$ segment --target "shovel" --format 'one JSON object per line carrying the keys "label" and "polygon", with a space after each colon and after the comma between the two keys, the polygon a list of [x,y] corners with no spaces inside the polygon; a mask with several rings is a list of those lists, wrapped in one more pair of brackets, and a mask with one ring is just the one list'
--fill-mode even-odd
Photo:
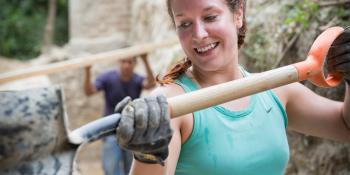
{"label": "shovel", "polygon": [[[115,114],[96,120],[73,131],[68,131],[66,127],[68,123],[63,104],[63,94],[59,87],[46,88],[15,92],[0,92],[0,175],[39,175],[50,174],[64,175],[73,174],[77,166],[75,162],[76,155],[80,147],[86,143],[96,140],[105,136],[115,134],[115,129],[119,122],[121,115]],[[202,109],[246,96],[291,83],[305,80],[307,79],[318,86],[325,87],[332,87],[337,86],[340,82],[343,76],[336,74],[329,74],[326,78],[324,75],[323,66],[328,50],[335,39],[344,29],[340,27],[334,27],[328,29],[319,36],[313,44],[306,60],[302,62],[257,74],[237,80],[217,85],[174,97],[168,99],[170,115],[173,118]]]}

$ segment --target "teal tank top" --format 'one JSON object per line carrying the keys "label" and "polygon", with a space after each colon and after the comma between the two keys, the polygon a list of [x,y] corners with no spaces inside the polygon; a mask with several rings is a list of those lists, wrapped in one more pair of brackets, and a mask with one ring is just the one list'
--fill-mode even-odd
{"label": "teal tank top", "polygon": [[[251,95],[249,104],[245,109],[237,111],[232,111],[220,106],[215,106],[192,113],[194,117],[194,123],[192,132],[187,141],[182,145],[180,154],[175,173],[177,175],[283,175],[289,159],[289,148],[285,129],[287,125],[287,117],[284,109],[276,95],[271,90]],[[186,75],[182,75],[175,82],[182,87],[186,93],[198,89],[197,85]]]}

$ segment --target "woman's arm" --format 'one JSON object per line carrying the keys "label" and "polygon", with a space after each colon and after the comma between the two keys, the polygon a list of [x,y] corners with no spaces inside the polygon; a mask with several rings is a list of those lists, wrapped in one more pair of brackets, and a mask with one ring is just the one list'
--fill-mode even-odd
{"label": "woman's arm", "polygon": [[345,107],[343,109],[343,115],[345,122],[346,123],[348,128],[350,129],[350,88],[349,90],[350,86],[349,88],[350,84],[350,80],[348,83],[347,81],[346,88],[345,98],[344,105]]}
{"label": "woman's arm", "polygon": [[328,52],[326,60],[327,69],[329,73],[333,73],[342,74],[346,82],[345,102],[336,102],[320,96],[312,92],[312,91],[298,83],[296,83],[279,88],[280,89],[279,93],[284,101],[289,120],[289,127],[297,131],[307,134],[336,140],[350,142],[350,94],[349,90],[350,76],[350,28],[348,27],[338,36],[332,44]]}
{"label": "woman's arm", "polygon": [[344,106],[342,111],[342,115],[345,122],[348,128],[350,129],[350,94],[349,90],[350,82],[350,26],[346,27],[348,28],[345,28],[341,35],[338,36],[332,44],[328,52],[326,65],[329,72],[333,73],[342,74],[344,79],[346,83],[346,88]]}
{"label": "woman's arm", "polygon": [[350,129],[346,123],[343,117],[349,117],[348,109],[350,108],[349,103],[349,92],[347,89],[347,97],[344,103],[330,100],[326,98],[320,96],[316,94],[304,86],[299,83],[295,83],[279,88],[277,92],[283,101],[284,98],[285,106],[289,121],[288,128],[309,135],[341,141],[345,141],[350,142]]}

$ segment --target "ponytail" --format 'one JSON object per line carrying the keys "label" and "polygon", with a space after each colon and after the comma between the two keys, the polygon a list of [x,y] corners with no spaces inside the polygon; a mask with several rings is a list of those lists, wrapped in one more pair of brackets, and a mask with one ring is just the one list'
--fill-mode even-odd
{"label": "ponytail", "polygon": [[185,73],[192,64],[190,60],[188,58],[184,58],[171,68],[165,75],[162,79],[159,78],[159,74],[158,76],[157,74],[156,81],[162,85],[166,84],[173,83],[175,79],[177,79],[181,74]]}

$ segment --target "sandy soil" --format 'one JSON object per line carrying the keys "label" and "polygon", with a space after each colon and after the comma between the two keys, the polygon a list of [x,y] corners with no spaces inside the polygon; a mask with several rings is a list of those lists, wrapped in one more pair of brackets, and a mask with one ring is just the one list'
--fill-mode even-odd
{"label": "sandy soil", "polygon": [[78,162],[80,170],[82,175],[103,175],[102,165],[100,160],[101,152],[102,141],[97,141],[97,142],[91,143],[87,145],[84,146],[78,156]]}

